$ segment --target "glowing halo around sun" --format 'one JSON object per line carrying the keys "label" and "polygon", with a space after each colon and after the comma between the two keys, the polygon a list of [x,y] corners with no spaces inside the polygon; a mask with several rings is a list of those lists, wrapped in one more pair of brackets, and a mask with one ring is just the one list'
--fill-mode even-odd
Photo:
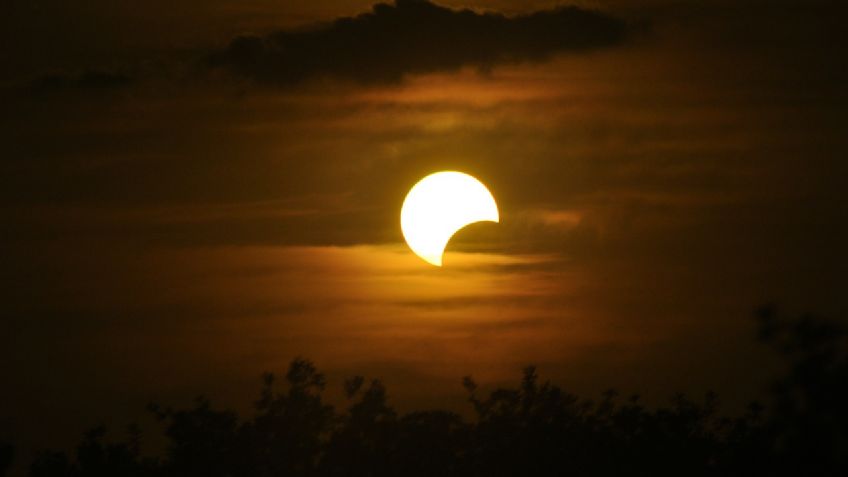
{"label": "glowing halo around sun", "polygon": [[454,171],[442,171],[426,176],[411,188],[404,201],[401,211],[401,227],[405,240],[414,253],[432,265],[441,266],[444,250],[453,235],[462,228],[470,224],[483,221],[499,222],[499,212],[494,198],[486,186],[477,179],[467,174]]}

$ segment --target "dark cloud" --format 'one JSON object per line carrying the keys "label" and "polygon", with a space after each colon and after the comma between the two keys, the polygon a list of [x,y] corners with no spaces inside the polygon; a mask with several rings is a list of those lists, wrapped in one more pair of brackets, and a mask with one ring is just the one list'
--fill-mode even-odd
{"label": "dark cloud", "polygon": [[100,91],[111,90],[130,85],[134,79],[123,73],[98,70],[87,70],[82,72],[72,74],[60,73],[50,74],[36,79],[25,85],[32,93],[48,93],[68,91]]}
{"label": "dark cloud", "polygon": [[397,0],[394,5],[382,3],[374,6],[371,12],[352,17],[341,18],[326,26],[305,31],[281,31],[265,36],[241,36],[234,39],[225,51],[212,56],[212,64],[262,82],[289,84],[316,77],[338,78],[363,82],[394,82],[409,74],[454,70],[463,66],[491,67],[502,63],[543,60],[559,52],[585,50],[617,44],[624,39],[625,23],[603,13],[572,7],[563,7],[515,17],[507,17],[501,14],[448,9],[425,0]]}

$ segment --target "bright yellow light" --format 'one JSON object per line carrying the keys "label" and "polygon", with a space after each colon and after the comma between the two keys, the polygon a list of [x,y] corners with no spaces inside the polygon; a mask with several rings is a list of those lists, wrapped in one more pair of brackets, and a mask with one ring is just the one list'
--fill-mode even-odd
{"label": "bright yellow light", "polygon": [[452,236],[460,229],[472,223],[483,221],[499,222],[499,215],[496,202],[487,188],[477,179],[467,174],[453,171],[442,171],[427,176],[418,182],[407,195],[401,210],[401,228],[407,243],[414,253],[433,265],[441,266],[444,250]]}

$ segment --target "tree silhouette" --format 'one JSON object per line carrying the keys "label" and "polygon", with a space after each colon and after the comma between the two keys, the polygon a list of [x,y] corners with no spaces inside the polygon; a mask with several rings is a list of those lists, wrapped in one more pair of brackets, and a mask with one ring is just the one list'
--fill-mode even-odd
{"label": "tree silhouette", "polygon": [[[611,389],[594,401],[580,398],[539,377],[535,367],[526,367],[518,387],[496,389],[484,395],[470,376],[462,380],[475,416],[468,422],[456,413],[440,410],[421,411],[400,415],[391,407],[384,384],[357,375],[342,384],[349,405],[338,411],[324,401],[325,379],[310,361],[299,358],[291,362],[281,390],[273,374],[265,374],[253,415],[243,420],[232,410],[214,408],[208,399],[200,397],[190,409],[175,410],[152,404],[149,408],[161,421],[168,444],[166,455],[154,459],[139,456],[140,431],[131,426],[126,442],[105,443],[102,427],[87,432],[72,458],[58,452],[42,452],[31,465],[31,477],[161,476],[165,477],[306,476],[519,476],[550,475],[601,476],[637,475],[652,476],[848,475],[848,336],[843,328],[811,316],[788,321],[769,307],[757,312],[760,339],[785,357],[791,370],[773,385],[770,407],[752,402],[743,416],[720,416],[718,396],[710,392],[698,401],[676,394],[667,405],[652,409],[643,405],[638,395],[623,397]],[[0,471],[10,466],[11,446],[0,446]]]}
{"label": "tree silhouette", "polygon": [[116,476],[139,477],[157,475],[157,470],[153,461],[145,461],[139,457],[138,448],[132,445],[133,440],[131,437],[129,443],[103,443],[106,430],[102,427],[97,427],[86,432],[82,442],[76,449],[75,459],[71,461],[62,453],[48,451],[40,453],[32,465],[30,471],[31,477],[101,477]]}
{"label": "tree silhouette", "polygon": [[4,477],[11,466],[14,458],[14,449],[11,444],[0,442],[0,477]]}
{"label": "tree silhouette", "polygon": [[760,338],[783,354],[791,364],[789,373],[773,385],[774,404],[767,426],[767,434],[774,457],[772,461],[776,469],[793,471],[805,475],[832,475],[832,469],[841,469],[846,476],[848,468],[848,335],[844,327],[809,314],[792,321],[780,317],[772,307],[764,307],[757,312],[760,325]]}

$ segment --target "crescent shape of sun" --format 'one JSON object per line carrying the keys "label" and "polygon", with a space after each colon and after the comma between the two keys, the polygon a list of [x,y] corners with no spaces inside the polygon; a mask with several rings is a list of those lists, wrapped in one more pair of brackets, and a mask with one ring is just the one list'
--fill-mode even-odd
{"label": "crescent shape of sun", "polygon": [[404,201],[401,211],[401,227],[405,240],[413,252],[432,265],[441,266],[444,250],[453,235],[462,228],[470,224],[483,221],[499,222],[499,212],[494,198],[486,186],[477,179],[467,174],[454,171],[442,171],[426,176],[411,188]]}

